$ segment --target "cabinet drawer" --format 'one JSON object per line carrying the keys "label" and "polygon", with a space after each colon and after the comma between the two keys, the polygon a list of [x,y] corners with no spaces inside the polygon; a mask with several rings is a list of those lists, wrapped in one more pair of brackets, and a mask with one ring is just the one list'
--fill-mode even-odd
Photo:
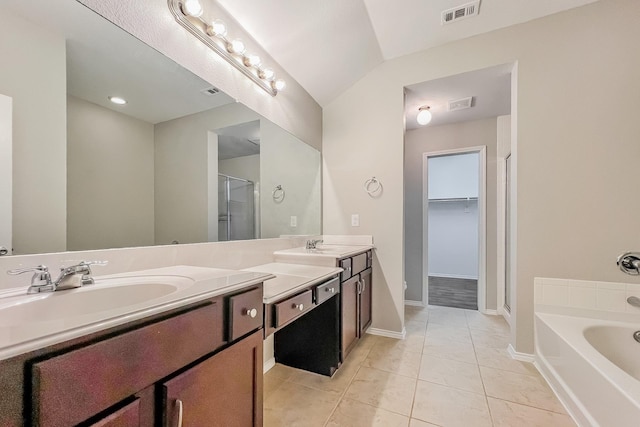
{"label": "cabinet drawer", "polygon": [[316,287],[315,292],[316,290],[316,304],[320,304],[339,293],[340,291],[340,285],[337,277],[331,280]]}
{"label": "cabinet drawer", "polygon": [[312,300],[312,290],[308,290],[302,293],[275,304],[275,327],[279,327],[312,308],[313,301]]}
{"label": "cabinet drawer", "polygon": [[346,258],[339,261],[339,266],[345,270],[341,273],[341,282],[343,282],[348,279],[352,276],[352,262],[351,258]]}
{"label": "cabinet drawer", "polygon": [[140,407],[140,400],[137,399],[99,421],[96,422],[90,425],[90,427],[140,427],[140,415],[139,411]]}
{"label": "cabinet drawer", "polygon": [[359,273],[367,268],[367,253],[363,253],[352,257],[352,275]]}
{"label": "cabinet drawer", "polygon": [[228,331],[229,341],[233,341],[245,335],[250,332],[262,327],[263,321],[263,293],[261,287],[240,294],[229,297],[229,327]]}
{"label": "cabinet drawer", "polygon": [[222,332],[222,312],[219,302],[213,301],[206,305],[175,316],[32,365],[33,426],[65,426],[75,425],[102,411],[223,345]]}

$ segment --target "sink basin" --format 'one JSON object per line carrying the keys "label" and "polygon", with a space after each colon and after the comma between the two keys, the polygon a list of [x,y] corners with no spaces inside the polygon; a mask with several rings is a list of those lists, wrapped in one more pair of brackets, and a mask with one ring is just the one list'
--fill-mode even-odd
{"label": "sink basin", "polygon": [[185,287],[192,280],[172,278],[165,283],[157,280],[134,280],[126,281],[113,279],[105,281],[101,284],[89,285],[74,289],[28,296],[0,309],[0,318],[4,326],[22,324],[27,321],[34,322],[42,322],[62,320],[75,317],[129,307],[161,298],[169,295]]}

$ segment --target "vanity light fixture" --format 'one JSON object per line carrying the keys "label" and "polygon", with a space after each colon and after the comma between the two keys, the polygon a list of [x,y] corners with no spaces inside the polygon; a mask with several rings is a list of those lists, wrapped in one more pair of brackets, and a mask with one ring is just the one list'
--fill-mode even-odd
{"label": "vanity light fixture", "polygon": [[168,0],[169,7],[176,21],[198,39],[220,55],[224,59],[273,96],[276,95],[286,87],[284,80],[275,78],[275,74],[273,70],[264,66],[259,56],[246,52],[246,47],[242,40],[228,37],[228,29],[225,23],[219,19],[208,21],[203,18],[204,10],[199,0]]}
{"label": "vanity light fixture", "polygon": [[430,111],[430,107],[428,106],[421,106],[423,107],[419,107],[419,112],[417,116],[417,120],[418,124],[422,125],[426,125],[431,122],[432,118],[432,114]]}
{"label": "vanity light fixture", "polygon": [[123,105],[127,103],[127,101],[123,98],[116,96],[109,96],[108,99],[113,103],[119,105]]}

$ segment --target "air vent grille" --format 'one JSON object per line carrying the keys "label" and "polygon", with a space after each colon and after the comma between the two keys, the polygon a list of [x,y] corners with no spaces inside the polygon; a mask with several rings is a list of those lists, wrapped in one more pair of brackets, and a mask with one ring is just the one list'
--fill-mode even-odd
{"label": "air vent grille", "polygon": [[442,25],[448,24],[456,21],[474,16],[477,16],[479,12],[480,0],[465,4],[443,11],[441,18]]}
{"label": "air vent grille", "polygon": [[450,111],[454,111],[466,109],[471,108],[473,103],[473,97],[469,97],[465,98],[455,100],[452,100],[448,102],[448,110]]}
{"label": "air vent grille", "polygon": [[209,96],[214,95],[220,92],[220,91],[218,88],[214,87],[210,87],[201,91],[204,95],[208,95]]}

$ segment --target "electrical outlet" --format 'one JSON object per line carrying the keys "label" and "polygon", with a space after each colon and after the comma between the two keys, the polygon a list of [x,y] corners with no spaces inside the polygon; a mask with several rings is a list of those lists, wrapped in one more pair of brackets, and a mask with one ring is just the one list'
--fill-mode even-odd
{"label": "electrical outlet", "polygon": [[291,216],[290,219],[290,226],[293,227],[297,227],[297,216]]}
{"label": "electrical outlet", "polygon": [[351,217],[351,225],[354,227],[358,227],[359,225],[359,214],[352,214]]}

